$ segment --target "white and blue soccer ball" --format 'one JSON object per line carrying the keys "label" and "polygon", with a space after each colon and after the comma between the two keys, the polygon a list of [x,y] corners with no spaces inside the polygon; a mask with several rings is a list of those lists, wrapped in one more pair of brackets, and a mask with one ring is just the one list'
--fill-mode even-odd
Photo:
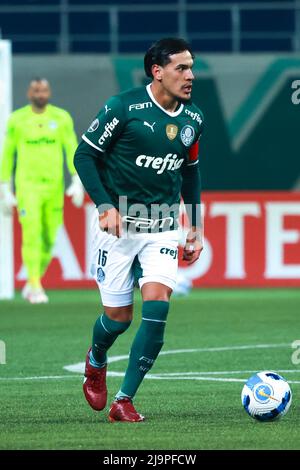
{"label": "white and blue soccer ball", "polygon": [[257,373],[251,377],[249,379],[244,385],[241,396],[243,406],[246,411],[251,417],[260,421],[269,421],[280,418],[286,414],[290,407],[292,400],[292,393],[288,382],[281,376],[275,372],[271,371],[263,371]]}

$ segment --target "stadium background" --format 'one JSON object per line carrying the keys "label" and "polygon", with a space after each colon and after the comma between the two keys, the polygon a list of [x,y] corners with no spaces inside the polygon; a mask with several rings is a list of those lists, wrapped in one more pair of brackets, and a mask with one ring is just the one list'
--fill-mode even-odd
{"label": "stadium background", "polygon": [[[138,1],[58,0],[0,0],[0,27],[3,39],[12,40],[13,62],[13,110],[24,105],[28,81],[34,76],[47,76],[53,88],[53,103],[71,111],[79,138],[105,100],[112,94],[144,82],[142,63],[143,51],[158,37],[173,35],[187,37],[196,51],[194,100],[204,112],[206,120],[200,159],[204,190],[206,246],[197,267],[183,273],[199,287],[186,297],[173,298],[163,355],[153,369],[153,380],[147,380],[138,395],[137,404],[149,419],[141,429],[109,426],[104,415],[93,415],[81,396],[82,362],[90,339],[90,330],[99,309],[97,291],[89,276],[89,242],[88,221],[93,207],[87,198],[84,209],[75,209],[66,200],[65,225],[59,235],[52,263],[44,286],[61,289],[49,291],[50,305],[34,306],[24,304],[18,291],[14,301],[0,301],[0,347],[6,344],[6,360],[0,355],[2,406],[0,412],[0,449],[299,449],[299,357],[292,361],[292,344],[298,336],[300,303],[299,290],[300,283],[299,102],[294,80],[300,80],[300,6],[298,1],[205,2],[190,0]],[[259,428],[245,415],[240,402],[241,385],[253,371],[265,369],[280,371],[292,384],[294,405],[282,422]],[[135,303],[137,314],[132,329],[111,350],[112,357],[127,357],[128,346],[138,325],[141,303],[137,294]],[[21,287],[25,281],[20,256],[20,230],[15,218],[15,287]],[[125,365],[116,361],[110,368],[112,375],[108,377],[110,399]],[[81,366],[66,371],[65,365]]]}

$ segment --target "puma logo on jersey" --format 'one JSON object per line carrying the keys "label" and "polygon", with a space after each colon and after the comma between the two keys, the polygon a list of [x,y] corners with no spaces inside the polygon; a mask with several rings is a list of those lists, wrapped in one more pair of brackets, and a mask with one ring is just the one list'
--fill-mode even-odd
{"label": "puma logo on jersey", "polygon": [[150,127],[153,133],[154,133],[154,129],[153,128],[156,123],[155,121],[152,125],[146,121],[145,120],[143,124],[148,127]]}
{"label": "puma logo on jersey", "polygon": [[108,105],[105,105],[105,113],[106,115],[108,111],[109,112],[111,109],[112,108],[108,108]]}
{"label": "puma logo on jersey", "polygon": [[177,154],[168,153],[165,157],[156,157],[144,155],[139,155],[136,160],[136,166],[148,168],[150,167],[157,171],[155,172],[158,174],[162,174],[165,170],[169,170],[173,171],[180,168],[185,159],[177,159]]}

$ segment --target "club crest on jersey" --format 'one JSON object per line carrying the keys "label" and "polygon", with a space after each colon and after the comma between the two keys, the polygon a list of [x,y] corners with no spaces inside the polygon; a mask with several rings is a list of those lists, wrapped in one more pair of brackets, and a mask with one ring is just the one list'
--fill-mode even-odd
{"label": "club crest on jersey", "polygon": [[181,141],[182,139],[183,144],[187,147],[191,145],[193,141],[195,136],[195,132],[193,127],[189,125],[187,125],[183,127],[180,133]]}
{"label": "club crest on jersey", "polygon": [[178,132],[178,128],[177,126],[172,124],[168,124],[166,127],[166,133],[169,140],[174,140],[176,137]]}
{"label": "club crest on jersey", "polygon": [[88,132],[93,132],[97,130],[99,126],[99,119],[95,119],[91,124],[88,129]]}

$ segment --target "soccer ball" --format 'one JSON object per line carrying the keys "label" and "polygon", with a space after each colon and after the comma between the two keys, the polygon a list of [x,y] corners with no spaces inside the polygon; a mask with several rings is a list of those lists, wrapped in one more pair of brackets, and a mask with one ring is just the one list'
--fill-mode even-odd
{"label": "soccer ball", "polygon": [[272,371],[264,371],[256,373],[244,385],[241,396],[243,407],[250,416],[260,421],[270,421],[285,415],[289,409],[292,401],[292,395],[290,387],[287,381],[277,373]]}

